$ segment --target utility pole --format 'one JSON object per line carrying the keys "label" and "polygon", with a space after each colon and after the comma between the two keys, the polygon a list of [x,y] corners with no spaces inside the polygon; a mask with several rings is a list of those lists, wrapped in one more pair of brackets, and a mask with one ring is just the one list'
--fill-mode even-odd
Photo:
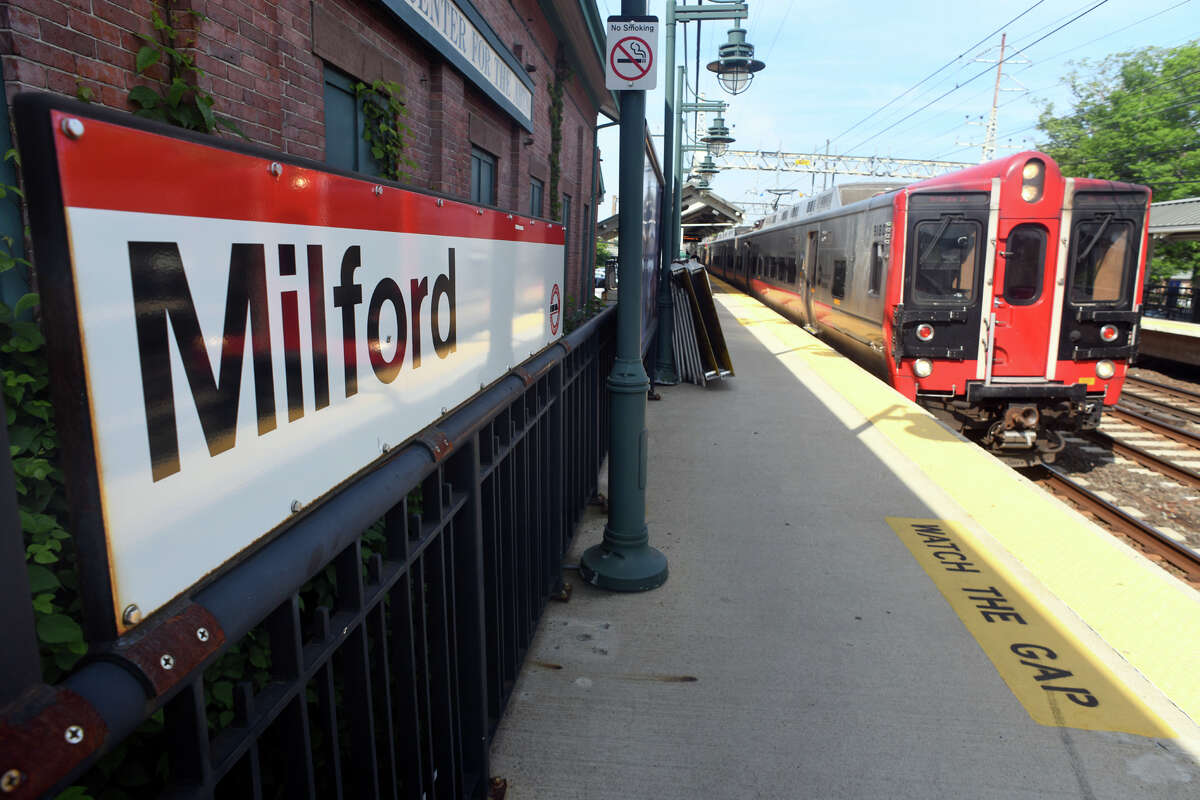
{"label": "utility pole", "polygon": [[995,157],[996,145],[997,124],[998,102],[1006,41],[1006,33],[1002,33],[999,58],[997,65],[997,72],[994,90],[993,101],[986,130],[982,154],[984,163],[990,161]]}
{"label": "utility pole", "polygon": [[[827,138],[826,142],[825,151],[826,162],[828,162],[829,149],[831,140]],[[828,172],[823,175],[823,189],[827,188],[826,180],[828,176]]]}
{"label": "utility pole", "polygon": [[[579,568],[582,579],[598,587],[615,591],[636,592],[654,589],[668,580],[667,557],[650,545],[646,516],[647,452],[646,405],[650,381],[642,365],[641,331],[643,251],[642,247],[645,104],[645,89],[620,89],[619,168],[619,282],[616,360],[608,379],[611,407],[609,467],[609,515],[602,542],[584,551]],[[610,31],[615,22],[646,20],[646,0],[622,0],[622,17],[609,19]]]}

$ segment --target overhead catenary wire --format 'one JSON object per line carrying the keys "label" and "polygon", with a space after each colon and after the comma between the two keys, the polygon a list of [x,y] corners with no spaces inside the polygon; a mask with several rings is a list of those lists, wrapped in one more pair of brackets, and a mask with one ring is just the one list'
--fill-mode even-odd
{"label": "overhead catenary wire", "polygon": [[[1180,0],[1182,1],[1141,18],[1129,24],[1105,34],[1041,60],[1042,64],[1054,61],[1066,55],[1120,33],[1191,2],[1193,0]],[[1032,64],[1019,71],[1025,71],[1033,66]]]}
{"label": "overhead catenary wire", "polygon": [[[968,84],[991,72],[993,67],[989,66],[936,98],[910,113],[898,121],[869,137],[844,150],[843,154],[848,153],[888,132],[901,123],[909,119]],[[1108,0],[1100,0],[1088,9],[1017,51],[1006,57],[1002,63],[1007,62],[1081,18],[1110,1]]]}
{"label": "overhead catenary wire", "polygon": [[[1134,110],[1139,110],[1142,115],[1149,115],[1189,105],[1200,104],[1200,93],[1176,102],[1152,108],[1140,108],[1135,105]],[[998,134],[998,138],[1010,138],[1015,135],[1039,127],[1041,122],[1037,122],[1019,129]],[[1093,124],[1089,129],[1094,132],[1098,130],[1103,131],[1123,127],[1124,123],[1115,121],[1105,124]],[[954,154],[975,147],[971,145],[953,150],[936,156],[934,160],[939,160]]]}
{"label": "overhead catenary wire", "polygon": [[993,31],[989,33],[967,48],[956,57],[934,71],[903,92],[845,130],[830,139],[831,142],[835,141],[860,126],[946,69],[959,61],[969,52],[990,39],[994,35],[1042,4],[1046,0],[1039,0],[1019,14]]}

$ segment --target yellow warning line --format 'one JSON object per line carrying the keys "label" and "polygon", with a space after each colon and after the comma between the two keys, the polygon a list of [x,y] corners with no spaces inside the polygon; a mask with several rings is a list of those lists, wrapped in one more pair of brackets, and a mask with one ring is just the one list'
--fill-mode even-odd
{"label": "yellow warning line", "polygon": [[[730,293],[717,298],[737,318],[751,324],[748,330],[838,415],[840,406],[849,405],[900,454],[960,507],[1050,593],[1060,600],[1194,722],[1200,719],[1200,595],[1109,536],[1098,536],[1095,526],[986,453],[946,429],[929,414],[848,360],[833,355],[829,347],[747,296]],[[811,374],[827,385],[824,392],[810,383]],[[850,427],[861,425],[861,419],[840,418]]]}

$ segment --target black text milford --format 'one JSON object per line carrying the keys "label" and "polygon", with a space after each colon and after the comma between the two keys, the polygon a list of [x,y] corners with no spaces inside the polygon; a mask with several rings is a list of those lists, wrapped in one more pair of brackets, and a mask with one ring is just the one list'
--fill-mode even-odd
{"label": "black text milford", "polygon": [[[248,323],[259,436],[277,428],[273,360],[274,348],[268,314],[266,244],[236,243],[231,246],[219,368],[214,376],[177,242],[129,242],[129,251],[137,336],[153,481],[180,471],[168,328],[172,329],[211,456],[234,447],[241,385],[242,365]],[[373,287],[367,300],[365,332],[360,330],[355,308],[364,302],[364,287],[354,280],[361,263],[361,249],[356,244],[342,252],[338,284],[332,288],[332,305],[340,311],[341,360],[346,398],[358,393],[360,335],[365,334],[371,370],[378,381],[390,384],[400,371],[410,347],[412,369],[421,367],[423,334],[428,333],[435,354],[443,360],[456,351],[455,249],[449,247],[447,273],[410,279],[406,293],[395,280],[386,276]],[[329,406],[329,365],[323,247],[309,244],[306,250],[313,403],[316,411]],[[280,292],[283,338],[282,344],[289,422],[305,414],[298,291]],[[380,318],[383,313],[395,314],[396,332],[395,352],[388,358],[380,338]],[[277,245],[280,276],[296,276],[296,245]]]}

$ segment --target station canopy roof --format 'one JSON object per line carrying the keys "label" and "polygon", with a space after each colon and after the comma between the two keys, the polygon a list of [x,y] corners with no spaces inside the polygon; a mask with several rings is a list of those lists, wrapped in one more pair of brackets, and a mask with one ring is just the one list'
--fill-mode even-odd
{"label": "station canopy roof", "polygon": [[1150,209],[1149,235],[1158,241],[1185,240],[1200,240],[1200,197],[1152,203]]}
{"label": "station canopy roof", "polygon": [[744,214],[741,209],[707,189],[701,189],[690,183],[684,186],[681,195],[681,221],[684,241],[699,241],[710,235],[742,223]]}
{"label": "station canopy roof", "polygon": [[[699,240],[719,231],[742,223],[743,213],[741,209],[707,189],[700,189],[692,184],[686,184],[683,188],[681,199],[681,221],[683,228],[685,241]],[[614,215],[598,222],[596,234],[599,239],[609,241],[618,238],[618,215]]]}

